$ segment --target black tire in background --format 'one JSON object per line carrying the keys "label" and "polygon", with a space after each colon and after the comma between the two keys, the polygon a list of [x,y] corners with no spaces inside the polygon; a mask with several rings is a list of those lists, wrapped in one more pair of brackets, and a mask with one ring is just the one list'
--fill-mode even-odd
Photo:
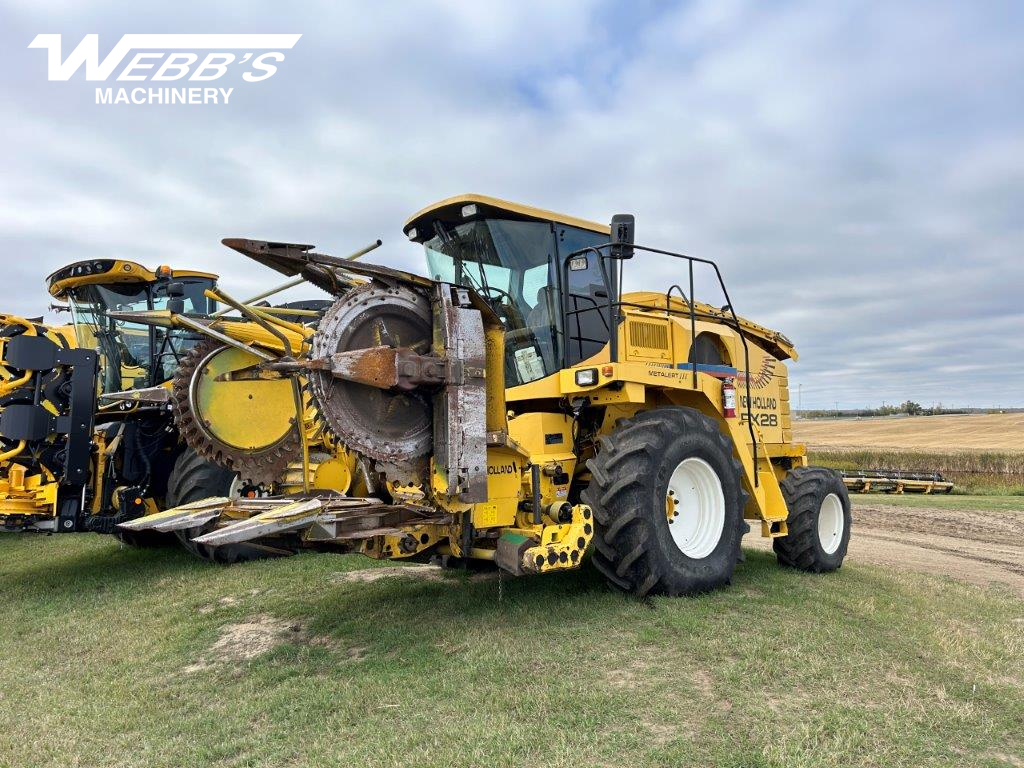
{"label": "black tire in background", "polygon": [[[210,462],[190,448],[186,448],[179,456],[169,477],[167,487],[166,508],[170,508],[216,496],[230,496],[236,475],[230,470]],[[191,540],[213,528],[209,525],[175,531],[177,538],[187,551],[207,561],[228,564],[265,558],[271,556],[266,549],[248,544],[232,544],[219,547],[198,544]]]}
{"label": "black tire in background", "polygon": [[[749,528],[742,517],[747,498],[741,482],[741,468],[729,439],[720,431],[716,421],[689,407],[662,407],[622,420],[611,434],[600,438],[597,455],[587,463],[593,478],[581,499],[592,507],[595,520],[594,550],[591,561],[614,587],[639,597],[655,594],[675,596],[705,592],[730,583],[739,554],[742,536]],[[722,519],[717,538],[705,539],[706,554],[691,556],[677,543],[670,527],[681,519],[669,523],[670,481],[688,458],[694,460],[706,477],[716,478],[720,488],[716,515]],[[688,500],[681,514],[693,513]]]}
{"label": "black tire in background", "polygon": [[118,529],[113,534],[116,539],[124,545],[136,548],[150,548],[167,547],[177,544],[176,538],[170,534],[156,531],[129,531]]}
{"label": "black tire in background", "polygon": [[819,573],[837,570],[841,566],[847,551],[852,525],[851,506],[847,490],[841,476],[833,470],[817,467],[801,467],[790,471],[780,485],[789,510],[787,521],[788,536],[773,539],[773,547],[780,564],[806,571]]}

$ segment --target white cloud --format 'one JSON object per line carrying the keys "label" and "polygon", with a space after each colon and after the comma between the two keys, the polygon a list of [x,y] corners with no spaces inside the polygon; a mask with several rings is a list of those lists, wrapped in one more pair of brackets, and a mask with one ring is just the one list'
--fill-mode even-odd
{"label": "white cloud", "polygon": [[[401,239],[400,223],[424,203],[462,191],[480,191],[601,220],[618,211],[636,212],[641,240],[719,260],[739,311],[786,332],[801,347],[792,382],[803,384],[803,405],[864,404],[910,397],[963,403],[978,397],[977,378],[986,365],[997,365],[1007,393],[995,399],[1024,404],[1024,324],[1018,295],[1024,276],[1019,209],[1024,201],[1024,108],[1014,94],[1024,72],[1024,52],[1018,43],[1024,22],[1015,8],[924,3],[850,4],[719,2],[628,4],[420,0],[312,8],[250,3],[143,8],[110,5],[68,8],[58,27],[34,4],[7,4],[0,32],[4,70],[18,74],[0,88],[9,116],[0,127],[5,163],[0,182],[0,233],[24,259],[12,269],[0,294],[0,308],[36,314],[46,303],[41,276],[72,259],[108,255],[215,268],[237,296],[268,280],[217,243],[222,236],[243,235],[309,242],[340,254],[383,236],[380,261],[415,268],[420,255]],[[43,53],[26,47],[36,32],[59,32],[72,41],[97,31],[104,51],[126,32],[289,31],[304,34],[274,79],[237,91],[229,108],[113,108],[94,105],[90,82],[47,83]],[[662,267],[644,272],[656,286],[676,277]]]}

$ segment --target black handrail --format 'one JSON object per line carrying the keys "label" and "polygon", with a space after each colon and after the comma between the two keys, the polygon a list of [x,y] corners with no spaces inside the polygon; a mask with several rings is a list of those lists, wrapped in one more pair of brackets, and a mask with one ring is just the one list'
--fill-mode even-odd
{"label": "black handrail", "polygon": [[[571,259],[592,252],[597,256],[603,280],[608,292],[606,324],[609,328],[609,348],[610,362],[618,363],[618,328],[619,312],[623,306],[635,306],[649,310],[653,307],[622,301],[622,280],[616,281],[614,298],[608,271],[605,264],[606,259],[621,261],[625,259],[602,251],[624,244],[608,242],[597,246],[589,246],[569,253],[563,259],[559,276],[562,283],[562,327],[566,337],[560,349],[563,370],[569,367],[568,319],[570,315],[577,315],[590,311],[599,311],[603,308],[595,302],[595,307],[569,309],[569,263]],[[753,450],[754,485],[758,487],[758,445],[752,417],[752,401],[750,390],[749,348],[746,336],[740,324],[718,266],[714,261],[665,250],[632,244],[628,244],[629,251],[641,251],[683,259],[688,261],[689,299],[683,296],[688,308],[686,313],[690,321],[692,351],[696,340],[696,318],[694,284],[694,263],[709,265],[714,271],[725,300],[729,315],[713,316],[717,319],[726,321],[738,334],[743,344],[747,424]],[[671,314],[684,314],[678,310],[671,309],[669,297],[673,288],[679,288],[673,285],[666,294],[666,313]],[[697,369],[696,355],[691,351],[692,362],[693,386],[697,385]]]}
{"label": "black handrail", "polygon": [[[691,350],[690,355],[692,358],[692,384],[695,389],[698,381],[697,373],[698,373],[696,350],[695,316],[692,310],[692,303],[678,284],[674,284],[667,290],[665,295],[666,301],[665,313],[672,313],[671,302],[671,296],[673,289],[678,290],[681,298],[691,309],[690,313],[691,321]],[[690,276],[690,295],[693,296],[693,282],[692,265],[691,263]]]}

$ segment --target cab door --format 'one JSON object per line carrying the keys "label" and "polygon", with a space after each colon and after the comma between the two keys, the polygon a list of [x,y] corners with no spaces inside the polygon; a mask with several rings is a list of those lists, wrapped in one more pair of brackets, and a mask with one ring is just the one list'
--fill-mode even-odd
{"label": "cab door", "polygon": [[[602,274],[600,259],[596,252],[590,251],[573,258],[565,273],[567,282],[563,289],[565,296],[565,314],[562,318],[561,334],[565,366],[572,366],[597,354],[609,341],[611,333],[608,321],[608,305],[611,291]],[[568,255],[583,248],[599,246],[609,241],[608,236],[569,226],[556,224],[556,239],[558,251],[557,265],[559,270]]]}

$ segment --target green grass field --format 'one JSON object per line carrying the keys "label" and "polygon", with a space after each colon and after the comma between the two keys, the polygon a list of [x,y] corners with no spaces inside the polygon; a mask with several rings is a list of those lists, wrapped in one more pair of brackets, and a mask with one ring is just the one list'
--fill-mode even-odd
{"label": "green grass field", "polygon": [[[0,534],[0,766],[594,766],[1013,766],[1024,751],[1024,606],[1007,592],[853,564],[828,577],[781,570],[770,556],[750,551],[731,588],[698,598],[639,602],[610,593],[591,570],[505,582],[502,603],[494,577],[386,578],[367,583],[347,581],[341,573],[374,565],[365,558],[311,555],[225,568],[206,565],[177,550],[133,551],[100,536],[38,537]],[[271,649],[252,658],[269,631]]]}

